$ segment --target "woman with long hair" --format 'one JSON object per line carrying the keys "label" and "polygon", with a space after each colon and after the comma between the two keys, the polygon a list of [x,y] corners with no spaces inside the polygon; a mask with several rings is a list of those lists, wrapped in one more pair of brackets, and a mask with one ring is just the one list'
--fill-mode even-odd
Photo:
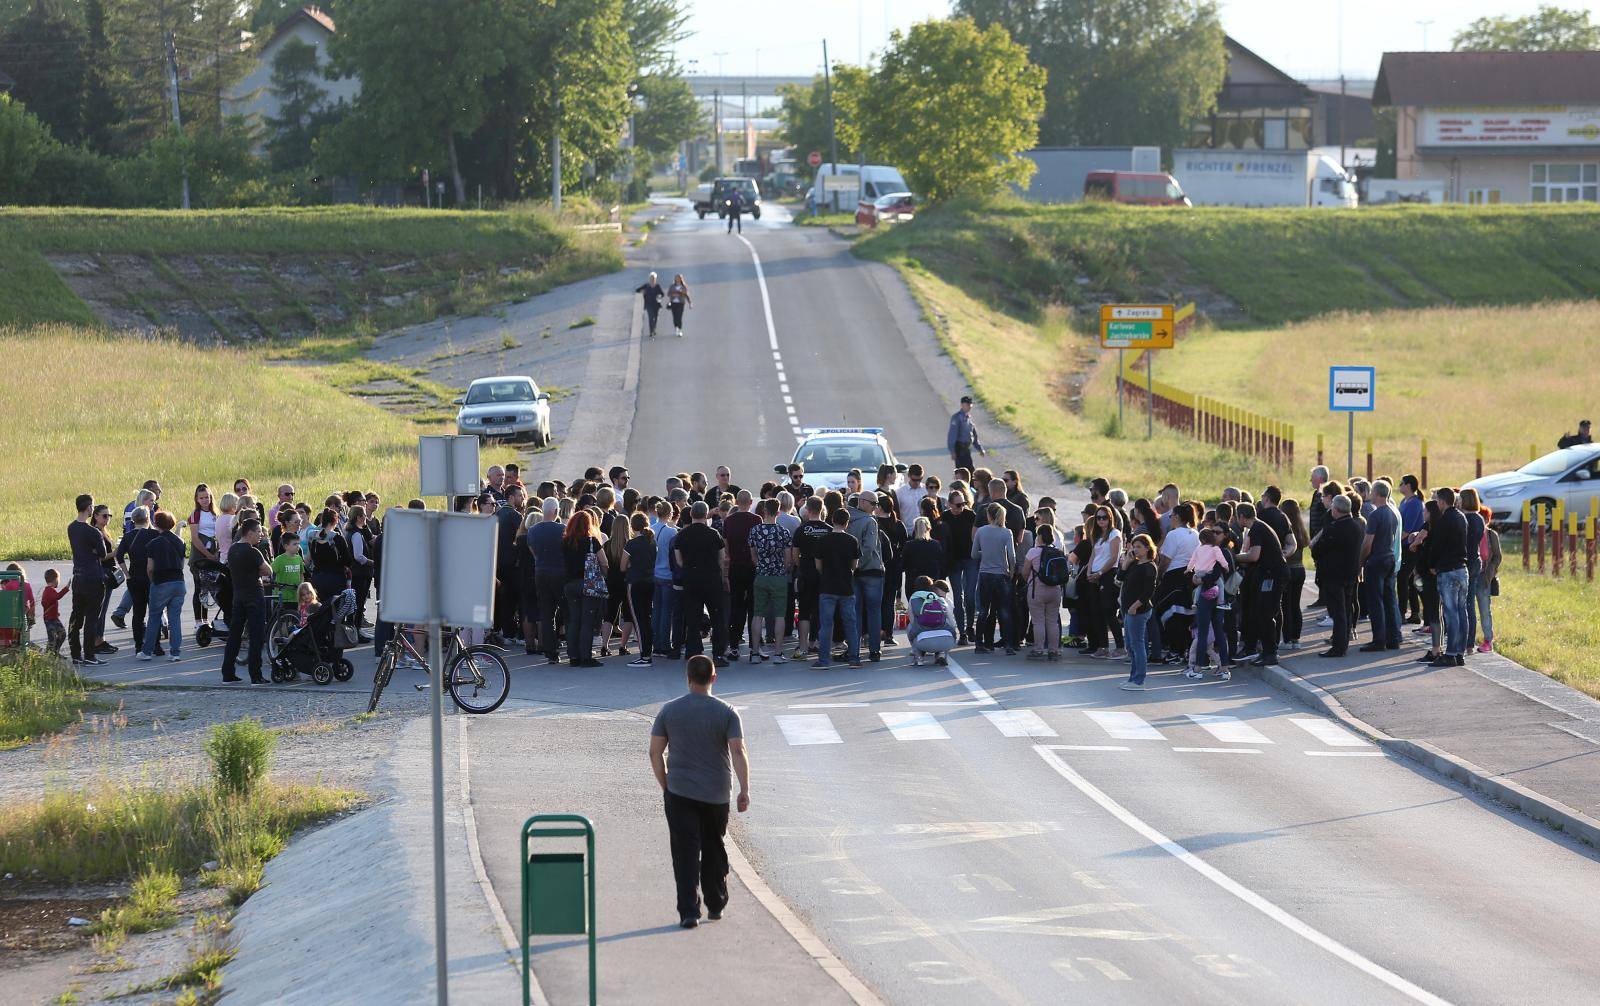
{"label": "woman with long hair", "polygon": [[[207,484],[202,483],[196,486],[193,498],[193,509],[187,522],[190,542],[190,555],[189,562],[192,574],[197,581],[200,569],[221,566],[221,553],[217,539],[218,517],[211,492]],[[197,588],[192,596],[192,610],[197,623],[205,620],[206,606],[203,600],[204,592]]]}
{"label": "woman with long hair", "polygon": [[675,333],[680,338],[684,337],[683,321],[684,311],[692,306],[692,299],[683,273],[676,273],[667,291],[668,305],[672,315]]}
{"label": "woman with long hair", "polygon": [[1058,584],[1047,584],[1041,579],[1043,550],[1048,547],[1058,548],[1056,530],[1046,523],[1036,528],[1033,546],[1027,552],[1021,569],[1025,587],[1028,616],[1034,631],[1034,644],[1027,652],[1027,659],[1057,661],[1060,655],[1061,639],[1060,609],[1062,587]]}
{"label": "woman with long hair", "polygon": [[1304,559],[1309,541],[1309,533],[1305,519],[1298,501],[1286,495],[1281,504],[1282,513],[1288,521],[1295,543],[1295,549],[1285,557],[1288,564],[1288,578],[1282,598],[1282,636],[1284,648],[1290,650],[1301,650],[1300,638],[1303,630],[1302,598],[1306,577]]}
{"label": "woman with long hair", "polygon": [[581,508],[575,510],[567,523],[562,542],[565,571],[564,595],[568,606],[567,635],[569,664],[574,667],[595,667],[603,665],[593,658],[593,643],[606,593],[607,558],[589,511]]}
{"label": "woman with long hair", "polygon": [[353,623],[359,627],[361,616],[365,613],[373,582],[375,566],[373,544],[374,536],[370,526],[370,520],[364,506],[352,506],[346,533],[350,554],[351,583],[355,591],[357,603]]}
{"label": "woman with long hair", "polygon": [[[1111,506],[1097,506],[1090,529],[1091,553],[1087,578],[1091,593],[1089,608],[1091,620],[1087,628],[1086,652],[1093,657],[1103,659],[1120,658],[1123,654],[1122,629],[1116,616],[1117,602],[1116,572],[1121,555],[1122,535],[1116,526]],[[1116,645],[1115,651],[1107,648],[1108,630]]]}
{"label": "woman with long hair", "polygon": [[1006,499],[1016,505],[1026,513],[1032,510],[1030,498],[1023,489],[1021,477],[1019,471],[1007,469],[1003,473],[1003,480],[1006,486]]}
{"label": "woman with long hair", "polygon": [[310,579],[319,597],[330,602],[349,585],[352,560],[349,542],[338,529],[339,514],[331,508],[325,508],[316,519],[316,529],[310,539],[306,557],[311,567]]}
{"label": "woman with long hair", "polygon": [[616,652],[619,656],[627,654],[627,647],[635,628],[627,602],[628,591],[624,570],[625,549],[630,536],[630,522],[623,515],[612,513],[609,536],[603,536],[603,544],[607,560],[607,590],[600,627],[600,657],[609,656],[609,642],[614,628],[620,630],[620,637]]}

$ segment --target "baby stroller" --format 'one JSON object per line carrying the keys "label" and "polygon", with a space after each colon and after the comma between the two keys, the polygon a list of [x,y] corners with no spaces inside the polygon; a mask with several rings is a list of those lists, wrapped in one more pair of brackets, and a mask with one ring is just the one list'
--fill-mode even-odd
{"label": "baby stroller", "polygon": [[225,622],[218,623],[217,616],[222,612],[224,602],[231,598],[231,585],[225,564],[206,561],[201,561],[192,566],[199,609],[203,614],[197,621],[194,636],[195,645],[203,648],[218,640],[227,640],[228,627]]}
{"label": "baby stroller", "polygon": [[1160,578],[1153,596],[1153,608],[1159,629],[1155,637],[1160,641],[1161,663],[1185,662],[1193,640],[1194,623],[1193,588],[1189,572],[1184,569],[1170,570]]}
{"label": "baby stroller", "polygon": [[345,589],[330,601],[314,609],[273,658],[271,676],[274,683],[290,682],[300,675],[309,676],[316,684],[324,685],[336,680],[341,682],[350,680],[354,671],[353,664],[344,657],[339,637],[339,627],[355,610],[356,602],[354,589]]}

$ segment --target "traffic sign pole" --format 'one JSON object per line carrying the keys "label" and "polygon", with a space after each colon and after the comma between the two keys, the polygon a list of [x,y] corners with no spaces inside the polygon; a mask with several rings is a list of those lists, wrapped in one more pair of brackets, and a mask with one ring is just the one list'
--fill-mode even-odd
{"label": "traffic sign pole", "polygon": [[1354,427],[1354,412],[1352,411],[1347,413],[1348,424],[1347,443],[1347,457],[1346,480],[1354,472],[1353,459]]}
{"label": "traffic sign pole", "polygon": [[1146,349],[1145,354],[1147,369],[1147,440],[1153,439],[1153,350]]}
{"label": "traffic sign pole", "polygon": [[1120,436],[1123,428],[1124,418],[1124,405],[1125,393],[1123,385],[1125,377],[1124,356],[1125,350],[1118,348],[1118,375],[1116,384],[1118,400],[1118,435]]}

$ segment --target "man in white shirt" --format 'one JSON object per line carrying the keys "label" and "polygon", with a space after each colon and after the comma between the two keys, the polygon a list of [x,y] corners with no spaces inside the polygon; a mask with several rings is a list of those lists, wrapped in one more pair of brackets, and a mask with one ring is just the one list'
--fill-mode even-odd
{"label": "man in white shirt", "polygon": [[895,489],[896,504],[902,522],[909,531],[920,514],[920,501],[928,495],[928,491],[923,485],[924,470],[920,464],[912,464],[907,469],[905,482]]}

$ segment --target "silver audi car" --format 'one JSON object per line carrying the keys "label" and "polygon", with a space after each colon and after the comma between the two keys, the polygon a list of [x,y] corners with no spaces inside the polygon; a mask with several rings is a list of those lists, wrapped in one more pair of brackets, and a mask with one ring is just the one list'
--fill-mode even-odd
{"label": "silver audi car", "polygon": [[544,447],[551,439],[551,425],[548,394],[541,391],[532,378],[525,376],[501,376],[474,380],[464,395],[453,400],[459,407],[457,422],[458,434],[477,436],[480,440],[499,439],[530,439],[536,447]]}

